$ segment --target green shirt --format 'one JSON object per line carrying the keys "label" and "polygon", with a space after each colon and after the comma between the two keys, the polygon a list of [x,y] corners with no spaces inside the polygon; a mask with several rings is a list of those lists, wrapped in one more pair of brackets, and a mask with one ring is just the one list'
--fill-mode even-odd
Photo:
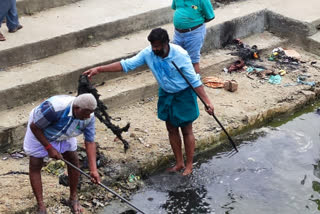
{"label": "green shirt", "polygon": [[207,20],[212,20],[215,16],[214,11],[211,3],[210,0],[173,0],[172,5],[172,9],[176,11],[174,13],[173,21],[175,28],[180,29],[187,29],[202,24]]}

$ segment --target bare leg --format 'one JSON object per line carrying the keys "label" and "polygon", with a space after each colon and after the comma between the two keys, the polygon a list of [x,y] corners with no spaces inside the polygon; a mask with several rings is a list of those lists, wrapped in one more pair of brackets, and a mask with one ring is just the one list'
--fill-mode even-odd
{"label": "bare leg", "polygon": [[41,213],[46,213],[46,208],[44,204],[43,197],[43,193],[41,175],[41,169],[43,165],[43,159],[41,158],[37,158],[30,156],[29,167],[29,176],[31,185],[35,196],[37,201],[38,207],[38,212]]}
{"label": "bare leg", "polygon": [[[68,176],[70,188],[70,205],[73,213],[82,213],[83,211],[83,209],[80,204],[77,198],[77,188],[79,180],[80,172],[68,165],[67,169],[68,171]],[[64,153],[63,152],[63,157],[74,165],[78,167],[79,167],[79,162],[78,157],[76,151],[68,151]]]}
{"label": "bare leg", "polygon": [[184,168],[184,163],[181,145],[181,140],[178,127],[175,127],[168,122],[166,122],[166,126],[168,131],[170,144],[174,154],[176,161],[176,163],[174,167],[167,169],[167,171],[173,172],[178,171]]}
{"label": "bare leg", "polygon": [[193,66],[195,70],[195,72],[200,74],[200,67],[199,63],[193,63]]}
{"label": "bare leg", "polygon": [[193,164],[193,160],[195,145],[195,139],[192,128],[192,123],[191,123],[184,127],[181,127],[182,132],[184,141],[186,157],[186,169],[184,170],[183,175],[187,175],[192,173]]}

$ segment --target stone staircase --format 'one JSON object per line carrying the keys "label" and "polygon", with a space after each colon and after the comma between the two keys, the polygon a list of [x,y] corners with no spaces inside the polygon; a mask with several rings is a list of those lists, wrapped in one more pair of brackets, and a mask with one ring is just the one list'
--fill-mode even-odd
{"label": "stone staircase", "polygon": [[41,0],[43,1],[35,0],[17,0],[17,5],[18,13],[20,16],[27,15],[32,15],[38,12],[52,8],[53,8],[66,5],[80,1],[81,0],[54,0],[56,1],[48,0]]}
{"label": "stone staircase", "polygon": [[[135,0],[131,1],[121,0],[116,1],[96,0],[60,0],[51,5],[52,1],[42,1],[39,5],[37,0],[21,0],[17,2],[20,13],[33,15],[29,16],[22,16],[20,20],[24,27],[21,31],[9,35],[2,29],[5,34],[7,41],[0,44],[0,115],[0,148],[2,152],[12,146],[21,147],[29,112],[34,107],[46,98],[58,94],[75,94],[79,75],[84,71],[94,66],[108,63],[131,56],[148,45],[147,36],[153,27],[160,26],[168,30],[171,38],[173,33],[172,12],[170,8],[171,0],[158,0],[156,5],[153,0]],[[219,49],[235,38],[242,38],[268,30],[282,36],[288,31],[295,31],[304,37],[318,37],[314,25],[300,22],[265,9],[263,4],[248,8],[245,4],[231,4],[215,11],[218,18],[207,24],[207,35],[203,51],[209,57],[204,57],[202,70],[204,76],[210,73],[220,71],[224,64],[231,62],[235,58],[227,55],[225,51]],[[157,85],[150,72],[141,72],[147,69],[145,67],[126,75],[122,73],[102,74],[92,80],[96,83],[107,82],[104,86],[97,87],[101,98],[111,109],[131,103],[148,97],[155,96],[157,91]],[[270,36],[265,37],[259,48],[267,50],[286,41]]]}

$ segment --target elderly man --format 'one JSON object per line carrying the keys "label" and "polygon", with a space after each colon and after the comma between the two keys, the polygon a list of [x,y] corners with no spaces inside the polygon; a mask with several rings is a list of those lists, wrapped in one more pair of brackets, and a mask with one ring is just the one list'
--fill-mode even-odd
{"label": "elderly man", "polygon": [[[197,103],[197,96],[178,72],[172,63],[172,60],[179,67],[201,97],[210,107],[206,110],[209,114],[213,114],[213,106],[210,101],[205,92],[201,81],[199,75],[195,73],[193,66],[187,52],[179,46],[169,43],[169,37],[167,31],[161,28],[157,28],[152,30],[148,37],[148,39],[151,45],[141,51],[134,57],[107,65],[96,67],[84,72],[90,78],[95,75],[102,72],[114,72],[123,71],[127,72],[145,64],[150,68],[159,85],[158,116],[161,120],[165,121],[169,136],[169,140],[176,160],[175,166],[167,170],[176,171],[184,169],[183,176],[192,173],[192,168],[195,143],[195,139],[193,134],[192,125],[193,121],[199,116],[199,111]],[[186,153],[186,166],[184,163],[181,144],[181,140],[179,129],[181,127]]]}
{"label": "elderly man", "polygon": [[[64,158],[75,165],[79,167],[79,162],[77,154],[77,141],[75,137],[83,133],[86,150],[89,162],[90,172],[93,182],[98,183],[100,179],[97,169],[96,162],[96,146],[94,142],[95,132],[95,120],[93,112],[97,105],[96,100],[92,94],[82,94],[76,97],[65,95],[59,95],[49,98],[31,111],[24,141],[24,149],[26,154],[30,156],[29,169],[29,175],[32,188],[38,204],[38,213],[46,213],[46,207],[43,200],[43,194],[41,176],[41,169],[43,165],[43,158],[49,156],[50,158],[59,159]],[[68,173],[70,188],[70,207],[73,213],[81,213],[83,210],[77,198],[77,187],[79,180],[80,173],[76,170],[68,166]]]}
{"label": "elderly man", "polygon": [[214,11],[210,0],[172,0],[172,9],[175,10],[173,20],[174,25],[175,29],[174,34],[173,43],[179,45],[187,51],[191,58],[193,65],[195,69],[196,73],[200,73],[200,67],[199,63],[200,59],[200,52],[204,42],[206,30],[205,22],[208,22],[215,18]]}
{"label": "elderly man", "polygon": [[[0,28],[5,17],[6,19],[6,24],[9,30],[9,33],[13,33],[21,29],[22,28],[22,24],[21,26],[18,19],[18,15],[16,5],[16,0],[0,0]],[[0,41],[5,41],[6,39],[2,33],[0,31]]]}

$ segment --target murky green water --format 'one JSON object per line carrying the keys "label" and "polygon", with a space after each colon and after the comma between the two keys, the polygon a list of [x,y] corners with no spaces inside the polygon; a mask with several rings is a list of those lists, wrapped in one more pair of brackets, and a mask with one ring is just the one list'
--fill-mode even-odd
{"label": "murky green water", "polygon": [[[288,119],[275,121],[268,126],[253,131],[234,139],[239,144],[239,153],[229,157],[229,151],[212,151],[199,155],[195,161],[194,174],[189,177],[184,177],[178,174],[171,174],[162,172],[149,178],[146,182],[146,186],[133,196],[129,201],[147,213],[166,213],[207,214],[212,213],[221,214],[295,214],[320,213],[320,115],[316,114],[315,110],[320,104],[318,103],[293,116]],[[128,205],[122,204],[107,208],[103,213],[117,213]]]}

